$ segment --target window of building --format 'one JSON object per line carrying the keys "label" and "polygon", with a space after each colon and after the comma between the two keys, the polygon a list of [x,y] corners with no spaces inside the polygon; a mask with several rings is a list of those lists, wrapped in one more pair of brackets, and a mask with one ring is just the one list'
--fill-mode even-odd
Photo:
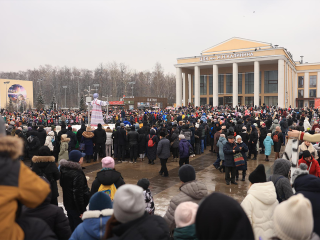
{"label": "window of building", "polygon": [[238,75],[238,94],[242,94],[242,73],[241,73],[239,74]]}
{"label": "window of building", "polygon": [[298,108],[303,108],[304,106],[304,101],[302,100],[298,100]]}
{"label": "window of building", "polygon": [[314,107],[314,101],[312,100],[309,101],[309,106],[310,108]]}
{"label": "window of building", "polygon": [[231,96],[225,96],[224,99],[225,97],[224,101],[224,105],[231,105],[232,107],[233,103],[233,97]]}
{"label": "window of building", "polygon": [[246,94],[250,94],[254,93],[254,73],[245,73],[245,92]]}
{"label": "window of building", "polygon": [[207,98],[200,98],[200,103],[201,107],[202,105],[206,105],[207,103]]}
{"label": "window of building", "polygon": [[224,76],[223,74],[219,74],[218,77],[218,93],[220,94],[224,94]]}
{"label": "window of building", "polygon": [[238,105],[241,105],[242,103],[242,96],[238,96]]}
{"label": "window of building", "polygon": [[276,96],[265,96],[264,98],[264,102],[266,106],[277,106],[278,104],[278,97]]}
{"label": "window of building", "polygon": [[278,93],[278,71],[276,70],[274,71],[265,71],[264,74],[264,93]]}
{"label": "window of building", "polygon": [[210,97],[209,100],[209,105],[211,105],[212,107],[213,103],[213,97]]}
{"label": "window of building", "polygon": [[233,93],[233,75],[231,74],[226,74],[226,93]]}
{"label": "window of building", "polygon": [[304,88],[304,77],[303,76],[299,76],[298,79],[298,88]]}
{"label": "window of building", "polygon": [[207,95],[207,77],[206,75],[202,75],[201,77],[200,75],[200,95]]}
{"label": "window of building", "polygon": [[304,90],[298,90],[298,98],[303,98],[304,92]]}
{"label": "window of building", "polygon": [[316,88],[317,86],[317,76],[310,76],[309,81],[309,87],[312,88]]}
{"label": "window of building", "polygon": [[310,90],[309,91],[309,96],[310,98],[315,97],[316,97],[316,89],[312,89]]}
{"label": "window of building", "polygon": [[219,106],[223,105],[223,97],[220,97],[219,96],[218,101]]}
{"label": "window of building", "polygon": [[245,105],[249,106],[253,106],[254,102],[254,97],[245,97]]}
{"label": "window of building", "polygon": [[212,95],[213,93],[213,75],[209,75],[209,94]]}

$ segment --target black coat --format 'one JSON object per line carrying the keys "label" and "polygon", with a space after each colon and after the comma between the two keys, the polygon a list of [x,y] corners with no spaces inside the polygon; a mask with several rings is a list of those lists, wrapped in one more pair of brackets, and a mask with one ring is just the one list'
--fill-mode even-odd
{"label": "black coat", "polygon": [[38,151],[41,146],[40,143],[39,138],[36,136],[32,135],[28,137],[27,140],[29,152],[29,157],[33,157],[33,156],[38,154]]}
{"label": "black coat", "polygon": [[67,134],[67,138],[71,139],[70,140],[69,145],[69,149],[75,149],[77,143],[77,139],[75,133],[72,132],[72,130],[68,130],[66,134]]}
{"label": "black coat", "polygon": [[249,142],[250,144],[248,145],[252,144],[253,141],[255,145],[256,143],[257,145],[258,139],[258,133],[256,129],[253,129],[250,134],[249,137]]}
{"label": "black coat", "polygon": [[63,159],[59,162],[61,167],[60,170],[61,174],[60,179],[60,185],[63,191],[63,199],[64,205],[66,210],[77,210],[81,215],[85,211],[89,201],[90,196],[90,192],[87,184],[87,180],[80,164],[71,161],[67,161]]}
{"label": "black coat", "polygon": [[153,147],[148,147],[147,152],[147,156],[149,160],[155,160],[157,155],[157,148],[158,138],[155,134],[155,132],[156,131],[152,130],[150,135],[149,133],[146,138],[147,143],[150,138],[152,138],[154,143],[155,143]]}
{"label": "black coat", "polygon": [[52,198],[51,196],[52,202],[53,204],[55,198],[56,200],[59,195],[58,192],[57,180],[61,179],[60,178],[60,173],[55,163],[55,158],[52,156],[34,156],[32,159],[33,164],[32,169],[33,172],[40,176],[44,176],[49,182],[51,186]]}
{"label": "black coat", "polygon": [[[225,158],[224,165],[227,167],[235,167],[234,158],[234,154],[240,152],[240,150],[236,144],[234,143],[231,144],[229,141],[224,144],[223,150]],[[232,151],[235,150],[235,153]]]}
{"label": "black coat", "polygon": [[260,140],[259,138],[260,142],[263,142],[267,135],[268,131],[266,127],[262,128],[261,126],[260,131]]}
{"label": "black coat", "polygon": [[86,128],[85,125],[82,125],[80,129],[78,131],[76,135],[77,139],[79,143],[81,142],[82,134],[85,130],[86,132]]}
{"label": "black coat", "polygon": [[106,140],[106,133],[104,129],[101,129],[103,128],[99,126],[95,131],[94,129],[94,143],[97,144],[105,144]]}
{"label": "black coat", "polygon": [[135,220],[115,226],[112,230],[113,234],[112,240],[151,240],[149,239],[156,240],[168,240],[170,239],[168,226],[166,222],[162,217],[155,215],[150,215],[146,213],[143,216]]}
{"label": "black coat", "polygon": [[41,147],[42,146],[44,146],[46,138],[46,134],[47,135],[45,130],[43,128],[39,128],[38,130],[38,134],[37,135],[39,139]]}
{"label": "black coat", "polygon": [[121,129],[117,130],[118,141],[118,145],[123,146],[127,145],[126,144],[126,130],[125,132],[124,128],[119,128]]}
{"label": "black coat", "polygon": [[139,136],[139,154],[144,154],[146,150],[146,136],[144,132],[140,129],[138,130]]}
{"label": "black coat", "polygon": [[242,140],[248,147],[249,140],[249,136],[247,132],[243,132],[241,133],[240,134],[240,135],[242,139]]}
{"label": "black coat", "polygon": [[51,198],[51,194],[48,195],[48,196],[42,204],[37,207],[33,209],[23,206],[22,212],[22,216],[25,217],[32,217],[39,218],[45,221],[47,224],[56,235],[58,239],[69,239],[71,235],[71,230],[69,224],[68,218],[65,215],[61,207],[55,206],[57,205],[50,204]]}
{"label": "black coat", "polygon": [[130,146],[137,145],[139,142],[139,133],[133,130],[132,130],[128,132],[126,138],[127,138],[127,142],[128,142]]}
{"label": "black coat", "polygon": [[278,136],[278,142],[275,142],[274,140],[274,152],[280,152],[282,143],[283,141],[283,136],[281,132],[279,132],[275,131],[272,135],[271,137],[273,140],[273,137],[276,133]]}
{"label": "black coat", "polygon": [[92,195],[97,192],[101,184],[106,185],[110,185],[115,184],[115,185],[117,189],[121,186],[125,184],[123,178],[120,173],[113,169],[104,170],[104,169],[98,172],[96,177],[92,184],[91,192],[91,196]]}

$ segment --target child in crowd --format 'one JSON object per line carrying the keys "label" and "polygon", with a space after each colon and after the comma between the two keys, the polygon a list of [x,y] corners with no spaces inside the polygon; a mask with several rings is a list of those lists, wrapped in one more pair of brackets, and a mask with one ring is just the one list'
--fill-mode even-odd
{"label": "child in crowd", "polygon": [[151,192],[149,188],[150,184],[149,180],[145,178],[143,178],[138,181],[137,185],[143,188],[144,191],[143,192],[144,197],[146,206],[146,212],[151,215],[153,215],[155,211],[155,207],[153,198]]}
{"label": "child in crowd", "polygon": [[61,137],[60,149],[58,161],[59,161],[59,165],[60,164],[60,160],[65,159],[63,160],[67,160],[69,159],[68,157],[69,153],[68,150],[70,139],[71,138],[67,138],[67,134],[62,134]]}
{"label": "child in crowd", "polygon": [[184,202],[178,205],[175,212],[175,216],[176,228],[174,232],[174,240],[187,239],[191,240],[195,240],[197,239],[195,226],[195,220],[198,208],[198,204],[188,201],[189,202]]}
{"label": "child in crowd", "polygon": [[271,133],[268,133],[266,138],[264,139],[263,143],[265,147],[265,154],[266,158],[265,161],[269,161],[269,158],[267,158],[271,155],[271,151],[273,144],[274,146],[274,143],[271,137]]}

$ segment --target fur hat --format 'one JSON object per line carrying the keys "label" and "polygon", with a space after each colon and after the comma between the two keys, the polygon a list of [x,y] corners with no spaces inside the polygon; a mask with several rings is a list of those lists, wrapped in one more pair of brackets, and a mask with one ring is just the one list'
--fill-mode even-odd
{"label": "fur hat", "polygon": [[198,209],[198,204],[194,203],[195,202],[187,201],[189,202],[184,202],[179,204],[175,211],[174,215],[175,221],[177,228],[181,228],[184,227],[189,226],[195,223],[196,214]]}

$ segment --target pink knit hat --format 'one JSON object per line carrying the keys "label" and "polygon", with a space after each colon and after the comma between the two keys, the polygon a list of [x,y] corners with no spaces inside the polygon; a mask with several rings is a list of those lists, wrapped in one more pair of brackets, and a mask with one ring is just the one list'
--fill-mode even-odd
{"label": "pink knit hat", "polygon": [[102,164],[102,168],[109,168],[114,169],[115,165],[114,160],[112,157],[106,157],[101,160]]}
{"label": "pink knit hat", "polygon": [[189,226],[195,223],[196,214],[198,209],[198,204],[194,203],[189,201],[190,202],[184,202],[178,205],[178,206],[175,211],[175,215],[174,215],[177,228],[181,228],[184,227]]}

